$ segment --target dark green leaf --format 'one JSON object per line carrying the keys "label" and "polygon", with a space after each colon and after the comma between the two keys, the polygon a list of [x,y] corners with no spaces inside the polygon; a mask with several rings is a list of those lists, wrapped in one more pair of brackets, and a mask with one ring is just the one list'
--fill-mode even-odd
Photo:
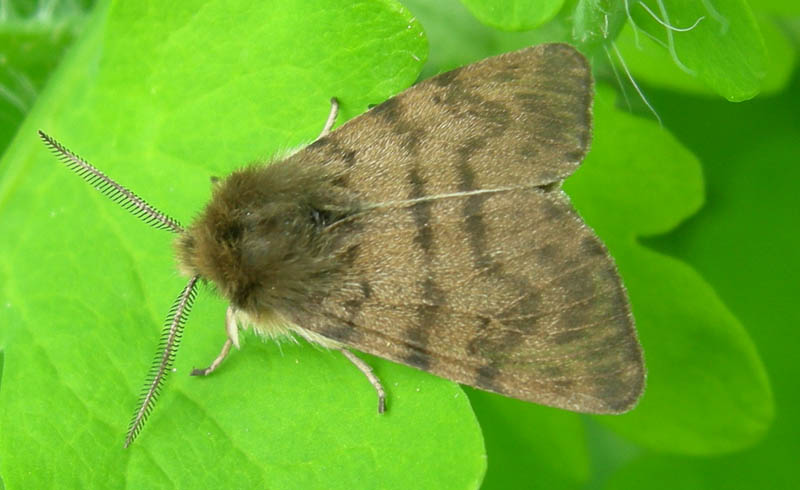
{"label": "dark green leaf", "polygon": [[617,262],[629,292],[649,372],[646,392],[638,407],[629,414],[601,419],[621,433],[645,446],[664,451],[694,454],[711,454],[730,451],[751,445],[762,436],[772,421],[773,409],[769,382],[752,340],[709,285],[691,268],[677,260],[640,246],[636,238],[669,231],[701,206],[703,194],[703,182],[697,160],[658,126],[613,109],[614,94],[600,86],[595,107],[596,120],[595,141],[590,155],[566,188],[586,219],[604,239]]}

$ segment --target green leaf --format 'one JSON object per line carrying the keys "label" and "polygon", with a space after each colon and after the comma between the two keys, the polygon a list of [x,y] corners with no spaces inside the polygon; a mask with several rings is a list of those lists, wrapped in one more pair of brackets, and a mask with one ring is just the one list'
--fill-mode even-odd
{"label": "green leaf", "polygon": [[529,30],[537,27],[552,19],[563,6],[565,0],[460,0],[470,10],[475,17],[485,24],[502,30],[513,31]]}
{"label": "green leaf", "polygon": [[766,74],[761,85],[761,94],[766,96],[776,94],[786,89],[790,82],[797,63],[797,54],[792,42],[779,20],[772,16],[759,12],[758,19],[761,32],[764,39],[768,55],[767,59]]}
{"label": "green leaf", "polygon": [[745,0],[722,0],[713,2],[698,2],[694,0],[666,0],[659,2],[650,0],[631,4],[632,24],[624,31],[618,43],[623,56],[639,79],[649,81],[654,80],[671,87],[697,86],[689,80],[697,78],[714,92],[732,101],[748,100],[758,93],[767,70],[766,52],[763,39],[754,16]]}
{"label": "green leaf", "polygon": [[756,99],[745,104],[730,104],[721,100],[698,97],[680,97],[667,93],[653,93],[653,102],[664,108],[662,112],[665,124],[702,159],[710,203],[670,235],[647,239],[647,245],[691,263],[709,282],[746,327],[757,346],[769,375],[775,399],[775,421],[762,441],[746,450],[722,457],[702,458],[652,456],[644,458],[618,477],[631,487],[645,475],[652,488],[681,488],[680,482],[691,479],[703,483],[693,488],[748,489],[773,488],[794,488],[798,477],[796,456],[800,450],[800,390],[796,389],[800,371],[796,358],[797,327],[800,323],[800,310],[796,307],[797,279],[800,275],[800,228],[796,227],[800,196],[796,191],[800,168],[796,163],[797,143],[800,139],[800,79],[795,74],[791,85],[780,96]]}
{"label": "green leaf", "polygon": [[[419,486],[460,487],[477,465],[480,443],[441,429],[443,450],[430,450],[428,413],[446,396],[463,402],[460,390],[430,392],[422,383],[409,392],[426,404],[423,416],[389,434],[373,424],[374,394],[351,366],[306,345],[277,348],[252,339],[210,379],[187,378],[187,369],[207,363],[221,345],[223,303],[202,291],[186,331],[177,369],[141,438],[128,452],[118,449],[167,308],[183,284],[172,270],[168,236],[143,226],[86,187],[43,153],[34,130],[46,129],[160,207],[187,221],[208,197],[208,177],[314,138],[327,112],[328,88],[293,91],[294,84],[264,71],[252,85],[279,84],[267,102],[261,93],[231,95],[231,108],[202,100],[224,89],[194,91],[195,81],[176,83],[192,97],[151,92],[150,60],[192,77],[208,78],[209,66],[184,66],[178,55],[168,67],[151,51],[163,52],[183,29],[212,45],[193,44],[200,52],[218,45],[216,63],[248,53],[229,38],[242,36],[231,15],[247,18],[266,9],[212,9],[215,18],[193,26],[190,7],[151,8],[166,31],[151,36],[143,51],[133,42],[113,54],[127,62],[110,65],[102,47],[122,40],[105,38],[130,33],[122,20],[104,34],[105,11],[93,24],[93,40],[82,40],[52,83],[0,167],[0,487],[208,486],[277,486],[294,477],[299,487],[315,478],[312,468],[340,470],[339,463],[290,465],[268,446],[292,458],[308,444],[310,460],[319,461],[319,447],[298,439],[311,432],[329,443],[335,434],[324,425],[305,426],[291,434],[280,426],[313,396],[319,413],[338,427],[343,410],[325,409],[340,392],[353,394],[340,403],[357,435],[376,431],[373,454],[384,456],[399,447],[402,455],[378,470],[382,473],[407,471],[410,479],[387,481],[384,486]],[[626,60],[670,130],[702,160],[709,201],[694,217],[671,229],[701,205],[699,194],[681,187],[680,172],[661,172],[640,163],[652,159],[660,169],[686,165],[687,152],[651,125],[627,116],[609,118],[599,96],[593,154],[583,167],[632,166],[626,174],[609,169],[600,187],[618,195],[582,201],[580,190],[569,188],[581,212],[612,246],[632,294],[634,308],[666,298],[684,310],[701,307],[695,325],[718,313],[727,326],[719,296],[741,320],[757,345],[775,394],[775,422],[761,441],[756,440],[774,410],[761,364],[737,321],[693,350],[672,349],[674,322],[657,332],[654,322],[638,322],[651,374],[646,396],[632,414],[597,423],[590,418],[470,391],[485,436],[489,467],[484,488],[640,488],[645,481],[652,488],[792,488],[797,479],[795,456],[800,449],[795,330],[800,320],[795,302],[798,261],[796,142],[800,137],[797,76],[781,95],[740,104],[685,95],[717,93],[679,70],[660,45],[637,56],[619,39]],[[406,2],[431,39],[428,74],[530,44],[570,38],[570,8],[534,32],[510,33],[487,28],[455,1],[419,2]],[[760,90],[779,90],[795,70],[797,21],[769,16],[756,14],[769,56]],[[733,391],[702,405],[717,392],[681,391],[681,366],[664,361],[681,352],[693,361],[719,345],[745,363],[737,371],[726,356],[696,384],[728,372],[733,378],[720,385]],[[345,106],[384,81],[358,82],[372,67],[347,63],[324,83],[355,87]],[[288,55],[323,37],[331,49],[339,26],[305,31],[288,23],[299,35],[273,46]],[[389,389],[391,417],[411,371],[371,359]],[[341,471],[361,472],[346,483],[372,484],[378,471],[363,467],[379,459],[347,458]],[[115,80],[116,93],[97,102],[97,74],[124,68],[132,68]],[[230,447],[232,438],[218,435],[228,428],[234,436],[248,429],[259,452],[256,458]],[[754,9],[780,15],[797,14],[796,0],[752,2]],[[49,51],[37,48],[0,69],[27,63],[44,67]],[[697,270],[718,291],[695,298],[685,284],[699,281]],[[213,437],[213,452],[207,439],[174,449],[202,424]],[[657,263],[666,273],[651,280],[634,269]],[[292,3],[294,17],[311,17],[321,9]],[[467,409],[457,403],[450,427],[463,427]],[[617,212],[638,229],[628,230],[604,216]],[[21,18],[51,4],[26,1]],[[392,73],[381,97],[403,88]],[[261,16],[265,29],[282,30],[269,19],[284,7]],[[212,35],[223,18],[235,36]],[[360,102],[344,108],[346,118],[364,110]],[[745,403],[731,415],[728,403],[738,395]],[[319,422],[322,418],[296,416],[291,423]],[[202,123],[219,119],[236,130],[217,123],[213,132]],[[269,33],[261,33],[254,45],[273,42]],[[409,457],[417,440],[424,446],[419,457]],[[639,190],[644,175],[655,196]],[[302,366],[334,370],[310,375]],[[211,471],[186,474],[201,462]],[[380,54],[402,59],[401,52],[379,50]],[[195,118],[186,104],[203,105]],[[166,453],[159,445],[180,437]],[[673,289],[666,286],[677,277],[686,281]],[[663,231],[669,235],[655,239],[641,236]],[[278,95],[288,84],[292,99]],[[625,195],[629,206],[611,205]],[[15,121],[0,130],[13,135]],[[3,40],[0,50],[19,48]],[[244,373],[261,376],[240,382]],[[36,38],[47,45],[48,33]],[[345,15],[342,22],[360,24]]]}
{"label": "green leaf", "polygon": [[645,394],[638,407],[624,416],[599,417],[618,432],[643,445],[657,450],[690,454],[714,454],[733,451],[754,444],[771,424],[774,411],[769,382],[755,347],[747,333],[706,282],[687,264],[639,245],[637,237],[667,232],[700,207],[702,200],[703,182],[697,160],[658,126],[613,109],[614,97],[611,91],[601,86],[597,95],[595,137],[592,151],[575,176],[565,185],[579,210],[605,241],[616,260],[629,292],[649,374]]}
{"label": "green leaf", "polygon": [[572,39],[585,50],[590,49],[595,45],[615,39],[627,21],[627,2],[612,0],[577,0],[572,13]]}
{"label": "green leaf", "polygon": [[590,462],[583,423],[580,417],[567,411],[532,404],[466,387],[466,391],[484,430],[487,451],[490,456],[489,466],[482,486],[483,490],[518,488],[579,488],[587,483],[590,477]]}
{"label": "green leaf", "polygon": [[794,0],[760,0],[756,7],[768,13],[786,16],[795,16],[800,15],[800,4]]}
{"label": "green leaf", "polygon": [[100,6],[1,162],[4,174],[0,189],[0,237],[0,269],[3,304],[0,310],[0,347],[4,356],[0,409],[0,470],[6,488],[178,487],[191,488],[352,488],[354,482],[377,488],[476,488],[486,468],[482,437],[468,400],[457,385],[393,363],[369,359],[388,390],[388,413],[377,415],[375,393],[363,376],[340,355],[302,344],[278,346],[251,339],[206,380],[187,376],[191,368],[207,364],[222,346],[224,303],[205,290],[200,293],[171,377],[141,437],[127,450],[122,449],[123,437],[156,345],[161,322],[184,282],[173,270],[169,235],[144,226],[65,170],[37,140],[35,129],[42,128],[157,206],[185,222],[209,199],[209,178],[314,139],[326,119],[331,95],[343,101],[339,123],[409,86],[426,56],[426,39],[409,12],[392,1],[361,3],[297,0],[271,5],[248,2],[184,2],[166,7],[157,2],[124,2]]}
{"label": "green leaf", "polygon": [[510,32],[494,29],[476,19],[459,0],[438,0],[434,2],[426,0],[405,0],[403,2],[422,24],[430,41],[431,52],[423,72],[424,78],[498,54],[545,42],[566,41],[569,37],[569,28],[557,22],[550,22],[533,31],[523,32]]}

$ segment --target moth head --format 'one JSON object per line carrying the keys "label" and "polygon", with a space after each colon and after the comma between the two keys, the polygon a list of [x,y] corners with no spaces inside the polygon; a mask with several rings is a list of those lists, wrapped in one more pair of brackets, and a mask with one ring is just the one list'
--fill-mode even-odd
{"label": "moth head", "polygon": [[212,198],[196,220],[176,238],[175,247],[179,270],[186,276],[191,277],[197,276],[215,284],[221,294],[232,301],[236,300],[242,285],[252,283],[253,279],[249,277],[245,251],[252,242],[253,231],[257,226],[254,206],[258,196],[249,196],[249,204],[243,202],[243,195],[236,190],[242,177],[241,172],[237,172],[227,179],[214,181],[212,185]]}
{"label": "moth head", "polygon": [[319,177],[276,164],[245,167],[212,185],[212,198],[194,222],[179,235],[175,243],[179,270],[188,277],[197,276],[214,284],[221,295],[228,299],[236,308],[252,312],[273,309],[276,304],[283,304],[307,290],[309,277],[318,275],[328,267],[323,229],[336,216],[329,208],[330,195],[319,196]]}

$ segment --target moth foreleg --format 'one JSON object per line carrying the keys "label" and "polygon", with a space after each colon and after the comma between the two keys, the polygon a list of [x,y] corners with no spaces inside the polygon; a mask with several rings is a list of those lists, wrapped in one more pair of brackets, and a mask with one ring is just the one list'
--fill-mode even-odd
{"label": "moth foreleg", "polygon": [[222,349],[218,355],[206,369],[194,369],[190,374],[194,376],[205,376],[216,370],[227,356],[232,346],[234,346],[238,349],[240,348],[238,334],[239,328],[236,319],[236,312],[232,306],[229,306],[226,312],[226,320],[225,325],[227,336],[228,337],[223,345]]}
{"label": "moth foreleg", "polygon": [[317,139],[319,139],[329,134],[334,124],[338,114],[339,105],[338,101],[335,97],[330,99],[331,107],[329,115],[321,132]]}
{"label": "moth foreleg", "polygon": [[378,396],[378,413],[383,413],[385,410],[385,398],[386,398],[384,389],[380,381],[373,371],[371,367],[347,349],[341,348],[343,349],[339,349],[345,357],[349,360],[364,374],[375,389]]}

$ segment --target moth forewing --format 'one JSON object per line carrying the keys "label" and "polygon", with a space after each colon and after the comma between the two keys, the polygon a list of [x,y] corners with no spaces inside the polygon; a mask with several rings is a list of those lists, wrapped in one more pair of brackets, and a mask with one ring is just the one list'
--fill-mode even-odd
{"label": "moth forewing", "polygon": [[351,219],[346,230],[331,228],[344,264],[341,283],[352,285],[327,293],[316,308],[297,312],[292,321],[365,352],[407,364],[462,383],[514,397],[582,412],[617,413],[632,407],[644,389],[644,365],[627,297],[613,261],[603,244],[572,208],[560,185],[580,163],[588,150],[591,134],[592,77],[585,58],[568,45],[540,45],[491,58],[426,80],[367,112],[282,163],[288,166],[324,169],[335,174],[338,185],[356,194],[369,210]]}
{"label": "moth forewing", "polygon": [[[91,183],[100,178],[101,190],[149,220],[179,233],[177,245],[180,270],[192,279],[175,304],[189,306],[197,279],[209,280],[229,302],[226,343],[210,367],[193,374],[212,373],[237,341],[237,318],[246,318],[253,329],[267,337],[293,332],[331,349],[351,347],[469,385],[513,397],[582,412],[619,413],[632,407],[644,388],[644,365],[626,294],[613,261],[603,244],[573,209],[561,185],[586,156],[591,136],[592,77],[586,59],[567,44],[545,44],[494,57],[423,81],[327,134],[335,117],[335,106],[319,140],[281,161],[240,169],[213,186],[213,198],[187,229],[150,207],[141,205],[137,197],[43,135],[46,143]],[[163,364],[174,355],[174,343],[165,343],[125,444],[137,434],[163,379]],[[179,337],[185,313],[178,305],[168,318],[165,338]],[[347,351],[341,350],[375,385],[383,409],[383,389],[368,365]]]}

